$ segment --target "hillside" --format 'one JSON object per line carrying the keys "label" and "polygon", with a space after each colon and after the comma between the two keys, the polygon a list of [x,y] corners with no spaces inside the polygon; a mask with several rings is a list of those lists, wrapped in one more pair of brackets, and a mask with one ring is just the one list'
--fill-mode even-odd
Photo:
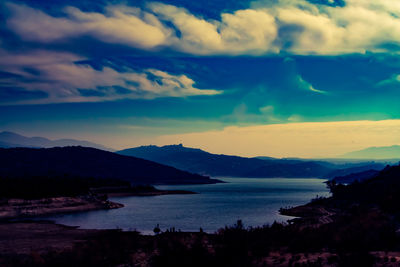
{"label": "hillside", "polygon": [[354,202],[364,204],[373,205],[377,205],[386,212],[399,214],[400,210],[398,204],[400,200],[400,165],[396,166],[388,166],[383,170],[371,178],[345,186],[332,182],[330,184],[333,197],[332,196],[333,201],[344,203]]}
{"label": "hillside", "polygon": [[379,171],[375,170],[367,170],[362,172],[352,173],[347,175],[341,176],[337,176],[332,179],[338,183],[342,183],[346,184],[351,183],[355,181],[362,181],[375,177],[378,173],[379,175]]}
{"label": "hillside", "polygon": [[8,149],[0,148],[0,177],[16,178],[39,177],[55,178],[62,177],[115,179],[128,181],[134,184],[200,184],[213,183],[217,181],[200,175],[193,174],[146,160],[137,158],[120,155],[114,153],[92,148],[82,147],[57,147],[55,148],[40,149],[28,148],[10,148]]}
{"label": "hillside", "polygon": [[[299,177],[320,177],[333,178],[337,170],[341,170],[339,173],[343,175],[354,172],[354,170],[346,171],[348,165],[345,166],[310,160],[297,160],[266,158],[249,158],[234,156],[212,154],[200,149],[188,148],[181,145],[170,145],[162,147],[152,146],[144,146],[118,151],[116,153],[129,156],[133,156],[150,160],[191,172],[214,176],[249,177],[259,178],[278,177]],[[371,163],[366,163],[362,165],[367,169],[381,169],[385,166],[381,164],[377,164],[370,167]]]}
{"label": "hillside", "polygon": [[341,156],[341,158],[345,158],[364,159],[400,159],[400,145],[392,145],[394,146],[376,147],[370,147],[362,150],[350,152],[345,154]]}
{"label": "hillside", "polygon": [[[299,220],[309,225],[311,219],[315,222],[318,216],[317,224],[326,224],[337,220],[337,216],[342,217],[346,215],[347,219],[356,217],[362,214],[363,216],[370,213],[380,213],[390,215],[389,218],[399,230],[400,214],[400,209],[398,205],[400,198],[400,165],[395,166],[388,166],[380,172],[368,171],[337,178],[327,182],[327,184],[332,194],[331,197],[316,199],[305,205],[287,209],[281,209],[281,213],[286,215],[304,218]],[[366,221],[367,225],[374,221]],[[373,223],[381,223],[378,220]],[[345,182],[350,182],[345,186]]]}
{"label": "hillside", "polygon": [[50,140],[46,138],[40,137],[28,137],[11,132],[5,131],[0,132],[0,147],[5,148],[20,147],[43,148],[57,147],[72,146],[78,146],[91,147],[108,151],[112,151],[112,149],[103,146],[95,143],[90,142],[71,139],[66,139]]}
{"label": "hillside", "polygon": [[341,168],[335,170],[330,173],[327,177],[329,179],[337,177],[341,177],[353,174],[361,173],[367,171],[371,171],[371,170],[375,171],[379,171],[383,170],[386,165],[382,163],[368,162],[366,162],[362,165],[357,165],[353,167]]}
{"label": "hillside", "polygon": [[307,162],[285,163],[274,160],[266,160],[254,158],[247,158],[235,156],[222,155],[212,154],[199,149],[189,148],[179,145],[171,145],[162,147],[154,146],[144,146],[115,152],[122,155],[133,156],[143,158],[171,166],[191,172],[215,176],[250,177],[300,177],[323,176],[332,170],[313,162]]}

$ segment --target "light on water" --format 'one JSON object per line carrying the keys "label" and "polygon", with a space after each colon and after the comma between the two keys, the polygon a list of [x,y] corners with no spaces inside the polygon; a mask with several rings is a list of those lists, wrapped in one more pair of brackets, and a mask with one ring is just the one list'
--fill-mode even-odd
{"label": "light on water", "polygon": [[206,232],[213,232],[226,225],[232,225],[240,218],[246,226],[260,226],[278,221],[286,221],[289,217],[278,214],[279,208],[304,204],[317,196],[328,196],[329,194],[323,179],[295,179],[273,178],[264,179],[242,178],[222,178],[226,183],[206,185],[199,185],[159,186],[160,189],[177,189],[194,191],[200,194],[180,195],[166,195],[150,197],[119,197],[111,198],[112,201],[124,204],[124,208],[112,210],[102,210],[55,216],[46,218],[67,225],[74,225],[90,229],[110,229],[121,228],[125,230],[131,230],[135,229],[146,234],[151,233],[155,225],[159,224],[162,230],[174,227],[183,231],[198,231],[200,227]]}

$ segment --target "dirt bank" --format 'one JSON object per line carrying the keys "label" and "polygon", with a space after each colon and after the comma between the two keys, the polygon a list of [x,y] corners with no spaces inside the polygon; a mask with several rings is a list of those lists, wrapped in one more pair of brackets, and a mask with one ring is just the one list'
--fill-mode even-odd
{"label": "dirt bank", "polygon": [[59,213],[66,213],[87,211],[92,210],[122,208],[122,204],[112,202],[108,200],[93,196],[81,196],[79,197],[63,197],[45,198],[33,200],[15,199],[11,199],[3,200],[0,204],[0,220],[4,220],[18,218],[41,216]]}

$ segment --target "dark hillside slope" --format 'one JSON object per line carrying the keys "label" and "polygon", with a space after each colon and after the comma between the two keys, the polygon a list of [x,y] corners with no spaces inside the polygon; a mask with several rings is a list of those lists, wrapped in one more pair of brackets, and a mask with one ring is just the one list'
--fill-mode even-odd
{"label": "dark hillside slope", "polygon": [[374,177],[378,174],[380,173],[380,171],[374,170],[368,170],[366,171],[359,172],[355,173],[352,173],[347,175],[334,177],[335,178],[331,179],[338,183],[344,183],[346,184],[351,183],[356,181],[360,182],[365,180],[370,179]]}
{"label": "dark hillside slope", "polygon": [[156,146],[144,146],[122,150],[117,152],[119,154],[137,157],[153,161],[191,172],[214,176],[249,177],[260,178],[283,177],[291,178],[292,177],[315,177],[332,178],[339,175],[344,175],[366,169],[367,170],[376,168],[383,169],[384,165],[374,164],[378,166],[371,166],[373,163],[366,163],[360,166],[355,170],[351,169],[347,170],[348,165],[340,165],[330,164],[326,162],[310,160],[296,160],[269,158],[250,158],[209,153],[200,149],[189,148],[181,145],[169,145],[160,147]]}
{"label": "dark hillside slope", "polygon": [[40,149],[28,148],[18,148],[0,149],[0,177],[18,178],[35,177],[68,177],[91,178],[115,179],[128,181],[135,184],[194,184],[213,183],[216,181],[203,176],[183,171],[146,160],[133,157],[125,156],[97,149],[84,147],[57,147],[55,148]]}
{"label": "dark hillside slope", "polygon": [[400,203],[400,166],[388,166],[372,178],[359,182],[354,182],[346,186],[338,184],[334,181],[328,182],[330,188],[332,193],[332,199],[334,203],[353,203],[377,205],[385,211],[392,213],[396,213],[400,216],[400,208],[398,204]]}
{"label": "dark hillside slope", "polygon": [[366,162],[365,165],[355,166],[357,167],[341,168],[333,171],[326,176],[327,178],[332,179],[332,178],[345,176],[351,174],[359,173],[372,170],[379,171],[383,170],[384,169],[386,165],[382,163],[368,162]]}

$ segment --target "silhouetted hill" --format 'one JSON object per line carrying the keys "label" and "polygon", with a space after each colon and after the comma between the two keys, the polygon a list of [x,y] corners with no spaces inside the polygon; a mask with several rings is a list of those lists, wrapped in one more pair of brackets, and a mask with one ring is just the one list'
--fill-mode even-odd
{"label": "silhouetted hill", "polygon": [[21,147],[21,145],[11,143],[0,141],[0,148],[8,148],[17,147]]}
{"label": "silhouetted hill", "polygon": [[346,184],[351,183],[355,181],[363,181],[374,177],[381,171],[373,170],[368,170],[360,172],[356,173],[352,173],[344,176],[339,176],[332,178],[338,183],[344,183]]}
{"label": "silhouetted hill", "polygon": [[370,147],[362,150],[350,152],[339,157],[344,158],[365,159],[400,159],[400,145],[392,145],[394,146],[376,147]]}
{"label": "silhouetted hill", "polygon": [[194,184],[213,183],[216,181],[200,175],[193,174],[146,160],[117,154],[92,148],[80,147],[57,147],[55,148],[42,149],[26,148],[0,148],[0,177],[18,178],[29,177],[46,177],[53,178],[64,177],[116,179],[128,181],[137,184]]}
{"label": "silhouetted hill", "polygon": [[354,182],[346,186],[339,184],[334,181],[328,183],[332,193],[332,197],[329,201],[334,203],[336,205],[341,205],[347,207],[351,207],[353,203],[377,206],[386,212],[394,214],[400,215],[400,208],[397,203],[400,203],[400,166],[388,166],[372,178],[359,182]]}
{"label": "silhouetted hill", "polygon": [[297,164],[287,163],[281,163],[278,159],[270,160],[234,156],[211,154],[200,149],[188,148],[181,145],[170,145],[162,147],[152,146],[143,146],[115,152],[122,155],[133,156],[143,158],[192,172],[214,176],[251,177],[312,177],[323,176],[332,170],[311,162],[297,162]]}
{"label": "silhouetted hill", "polygon": [[336,177],[345,176],[351,174],[372,170],[380,171],[384,169],[386,165],[382,163],[368,162],[366,162],[365,165],[361,165],[354,167],[345,168],[343,169],[341,168],[333,171],[326,176],[326,178],[331,179]]}
{"label": "silhouetted hill", "polygon": [[334,164],[321,164],[320,162],[314,161],[268,158],[249,158],[234,156],[211,154],[200,149],[188,148],[181,145],[169,145],[164,147],[152,146],[144,146],[118,151],[116,153],[123,155],[133,156],[150,160],[191,172],[215,176],[248,177],[331,177],[330,174],[337,169],[342,168]]}
{"label": "silhouetted hill", "polygon": [[400,161],[399,160],[393,159],[378,159],[374,160],[368,159],[356,159],[334,158],[282,158],[276,159],[278,158],[264,157],[255,157],[261,159],[273,159],[281,161],[294,163],[303,162],[313,162],[334,169],[348,169],[358,167],[371,166],[373,170],[374,168],[381,170],[387,165],[391,165],[396,164]]}
{"label": "silhouetted hill", "polygon": [[69,139],[50,140],[42,137],[28,137],[24,136],[11,132],[4,131],[0,133],[0,147],[4,148],[19,147],[44,148],[57,147],[72,146],[76,146],[91,147],[108,151],[114,151],[111,149],[103,146],[92,142]]}
{"label": "silhouetted hill", "polygon": [[150,160],[191,172],[214,176],[249,177],[265,178],[274,177],[314,177],[331,178],[365,170],[373,169],[380,170],[384,168],[384,164],[372,162],[358,163],[348,163],[338,164],[322,161],[299,159],[280,159],[268,157],[247,158],[243,157],[213,154],[199,149],[185,147],[182,145],[169,145],[160,147],[152,145],[150,146],[144,146],[118,151],[116,153],[123,155],[133,156]]}

